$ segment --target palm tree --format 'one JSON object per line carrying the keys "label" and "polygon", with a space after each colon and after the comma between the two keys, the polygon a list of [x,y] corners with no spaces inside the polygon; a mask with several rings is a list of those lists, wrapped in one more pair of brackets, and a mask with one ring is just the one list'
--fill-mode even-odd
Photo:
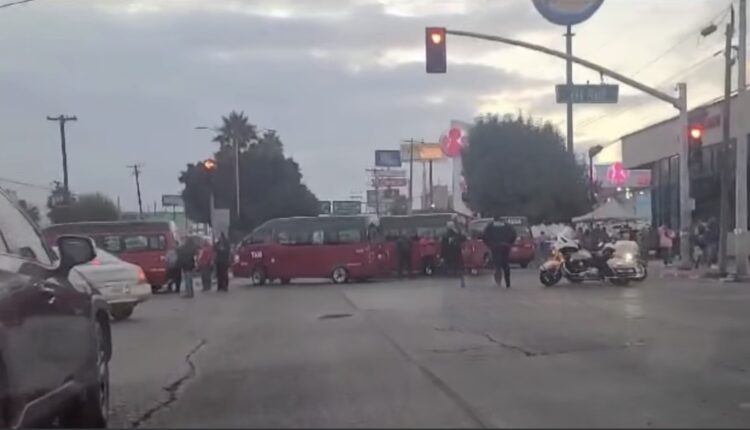
{"label": "palm tree", "polygon": [[221,147],[229,145],[237,145],[241,149],[247,148],[249,144],[258,138],[255,126],[249,123],[248,118],[243,112],[232,111],[228,116],[222,116],[222,124],[218,130],[219,134],[212,140],[219,143]]}

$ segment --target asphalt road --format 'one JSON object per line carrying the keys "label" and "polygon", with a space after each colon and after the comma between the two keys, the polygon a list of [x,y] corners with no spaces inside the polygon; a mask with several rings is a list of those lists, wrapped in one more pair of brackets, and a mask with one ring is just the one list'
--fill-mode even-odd
{"label": "asphalt road", "polygon": [[535,270],[514,270],[515,284],[511,290],[495,288],[489,276],[470,277],[467,289],[459,289],[455,280],[439,279],[373,282],[340,286],[325,283],[250,287],[234,282],[229,294],[197,292],[193,300],[162,294],[137,308],[131,320],[113,324],[115,353],[111,367],[112,427],[673,427],[750,427],[750,285],[653,277],[643,284],[626,288],[593,284],[540,287]]}

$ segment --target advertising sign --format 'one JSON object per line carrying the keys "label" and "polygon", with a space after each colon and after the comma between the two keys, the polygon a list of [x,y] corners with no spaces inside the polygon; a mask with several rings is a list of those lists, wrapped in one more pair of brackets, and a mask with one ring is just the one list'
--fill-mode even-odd
{"label": "advertising sign", "polygon": [[552,23],[565,26],[578,24],[590,18],[598,9],[602,4],[604,0],[532,0],[535,7],[543,17]]}
{"label": "advertising sign", "polygon": [[406,186],[408,182],[406,178],[376,178],[378,177],[372,179],[372,187],[401,187]]}
{"label": "advertising sign", "polygon": [[[414,157],[414,161],[420,162],[425,161],[435,161],[443,159],[444,155],[439,143],[421,143],[413,145]],[[407,143],[401,145],[401,160],[404,162],[409,162],[410,158],[411,150],[412,145]]]}
{"label": "advertising sign", "polygon": [[332,205],[330,201],[319,201],[319,210],[320,214],[331,214],[332,210]]}
{"label": "advertising sign", "polygon": [[399,150],[375,150],[375,165],[378,167],[401,167],[401,154]]}
{"label": "advertising sign", "polygon": [[619,161],[611,164],[594,166],[594,180],[600,182],[602,188],[645,188],[651,186],[651,170],[647,169],[625,169]]}
{"label": "advertising sign", "polygon": [[165,207],[175,206],[179,207],[183,207],[184,203],[181,195],[162,195],[162,206]]}
{"label": "advertising sign", "polygon": [[332,209],[332,213],[336,215],[354,215],[361,214],[361,201],[333,201]]}
{"label": "advertising sign", "polygon": [[380,178],[405,178],[407,175],[407,171],[404,169],[393,169],[385,170],[381,169],[374,172],[374,176]]}

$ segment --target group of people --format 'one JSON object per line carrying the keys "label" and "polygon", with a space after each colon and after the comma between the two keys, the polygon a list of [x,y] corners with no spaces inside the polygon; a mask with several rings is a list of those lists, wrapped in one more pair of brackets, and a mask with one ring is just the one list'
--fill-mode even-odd
{"label": "group of people", "polygon": [[188,238],[179,243],[177,247],[168,251],[166,257],[166,264],[168,278],[167,285],[168,291],[176,291],[179,295],[183,282],[185,287],[182,297],[189,298],[194,297],[193,282],[193,275],[196,270],[200,272],[202,287],[202,291],[210,291],[212,286],[212,272],[215,271],[217,282],[217,290],[221,292],[227,292],[229,283],[228,272],[230,264],[230,257],[231,251],[230,244],[223,231],[218,240],[212,244],[208,239],[199,245]]}

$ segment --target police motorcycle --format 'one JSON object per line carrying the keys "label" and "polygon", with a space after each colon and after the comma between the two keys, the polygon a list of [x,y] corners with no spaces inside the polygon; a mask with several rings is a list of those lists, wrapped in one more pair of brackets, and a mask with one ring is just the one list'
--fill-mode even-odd
{"label": "police motorcycle", "polygon": [[624,241],[601,243],[595,251],[586,250],[576,241],[563,235],[559,235],[553,247],[551,257],[540,268],[539,278],[542,284],[547,287],[557,284],[564,276],[570,283],[580,283],[586,281],[599,281],[606,280],[615,285],[625,286],[632,280],[636,280],[640,277],[645,278],[643,271],[639,270],[639,266],[645,268],[638,260],[638,254],[632,251],[632,245],[625,246],[618,242],[632,242]]}

